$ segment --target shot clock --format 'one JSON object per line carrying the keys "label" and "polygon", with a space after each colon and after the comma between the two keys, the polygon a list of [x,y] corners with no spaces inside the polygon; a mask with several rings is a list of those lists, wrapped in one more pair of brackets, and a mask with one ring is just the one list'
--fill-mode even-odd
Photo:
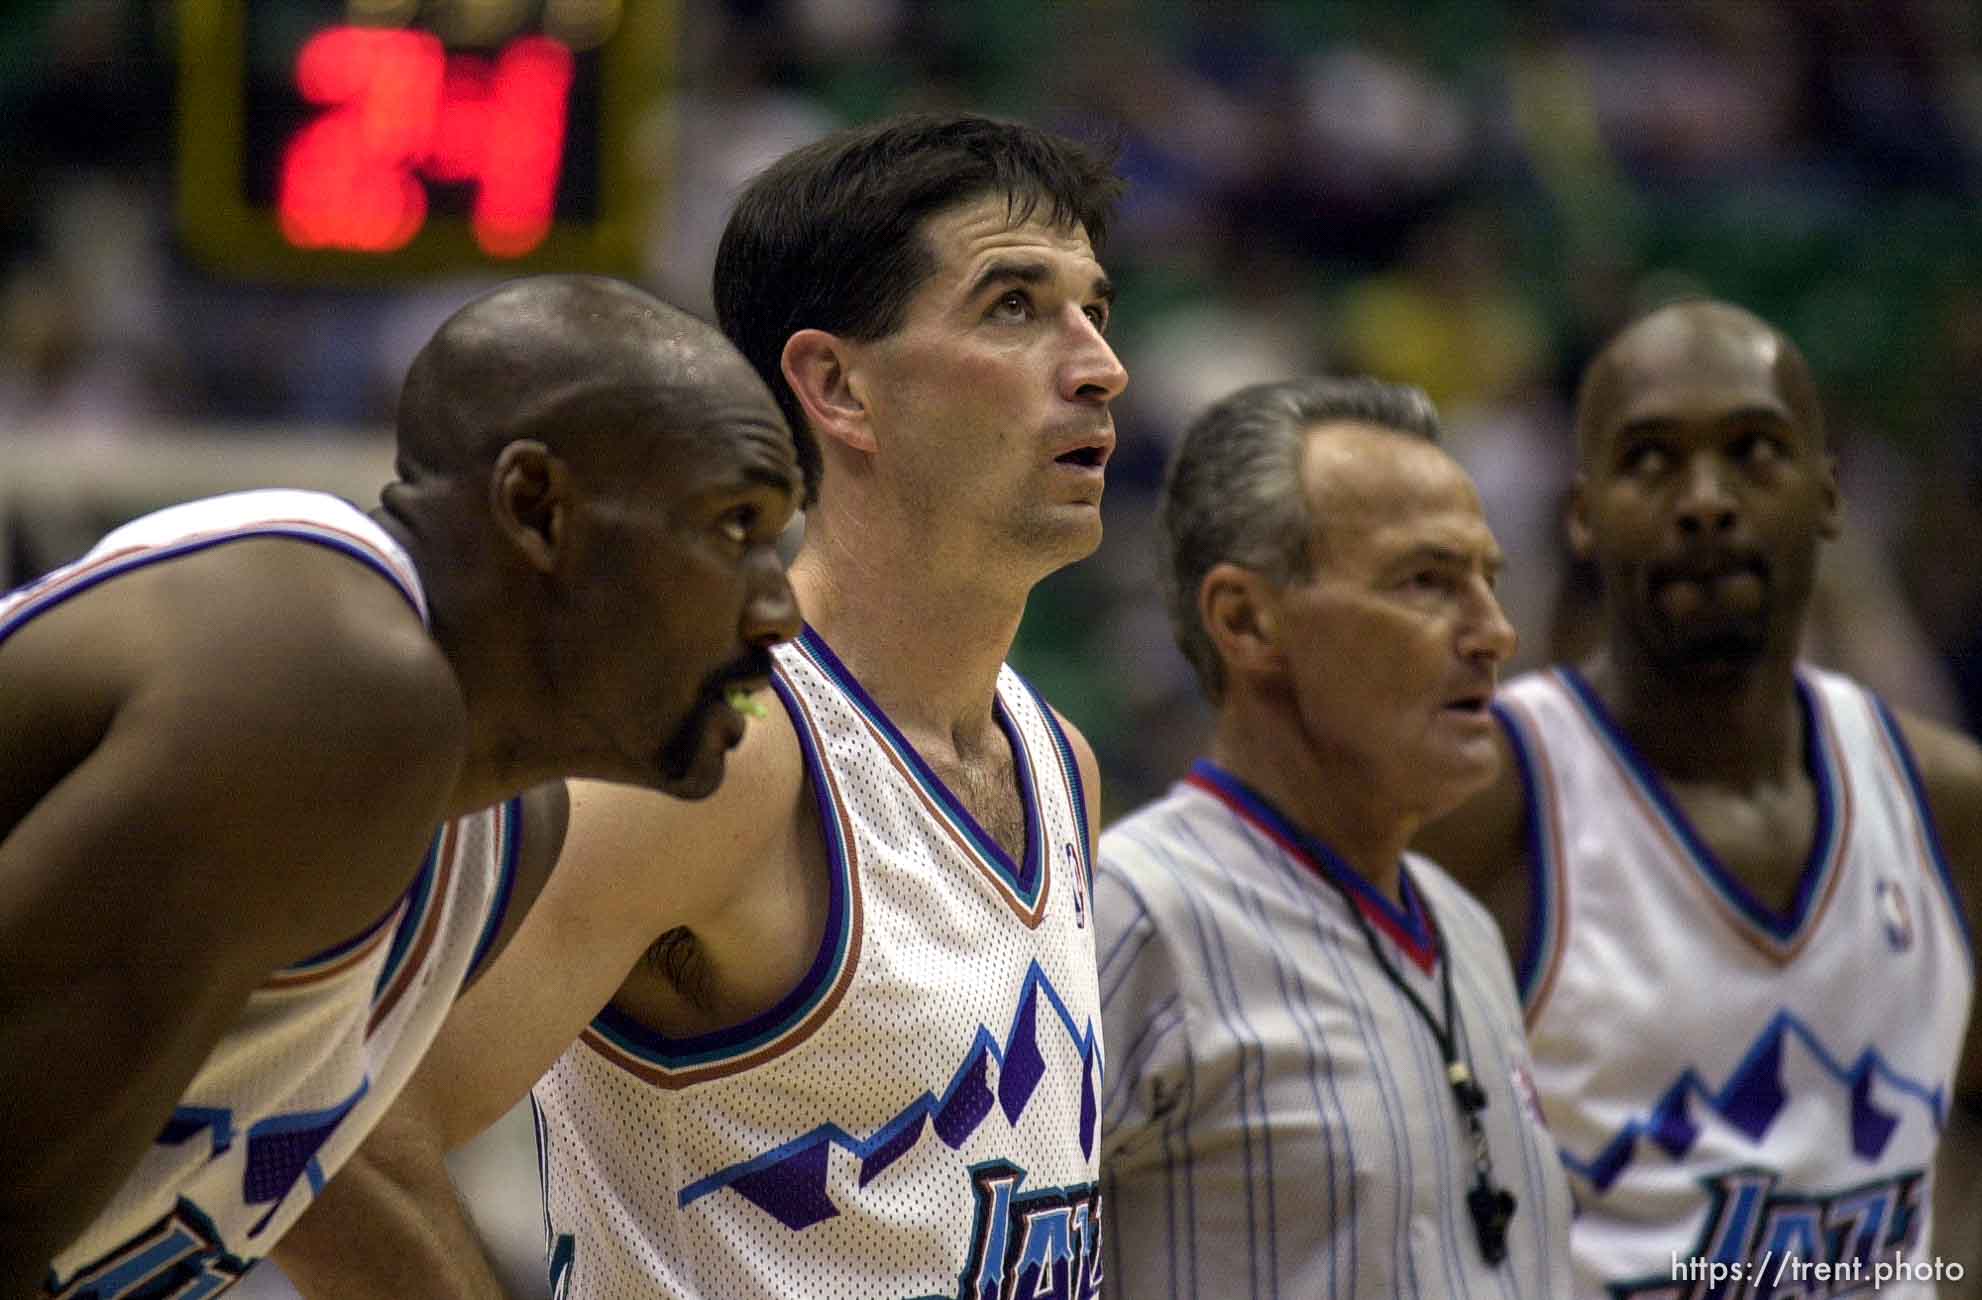
{"label": "shot clock", "polygon": [[180,228],[190,252],[217,271],[274,279],[363,282],[469,269],[632,271],[659,175],[653,132],[642,123],[666,92],[674,41],[672,0],[179,0],[178,205]]}

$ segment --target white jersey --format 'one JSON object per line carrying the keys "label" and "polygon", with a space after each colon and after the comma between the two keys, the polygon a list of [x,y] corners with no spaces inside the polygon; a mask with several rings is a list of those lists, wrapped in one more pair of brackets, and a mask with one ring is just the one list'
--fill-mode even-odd
{"label": "white jersey", "polygon": [[[1124,1296],[1538,1300],[1569,1296],[1568,1187],[1537,1107],[1510,968],[1498,930],[1478,904],[1430,861],[1407,855],[1401,909],[1229,773],[1203,761],[1163,798],[1120,821],[1101,837],[1095,899],[1110,1076],[1103,1100],[1103,1188],[1111,1216],[1105,1262],[1112,1285]],[[1324,876],[1345,885],[1397,973],[1442,1020],[1438,961],[1449,962],[1463,1045],[1489,1102],[1483,1114],[1496,1181],[1518,1199],[1502,1264],[1486,1263],[1467,1209],[1475,1158],[1434,1034],[1382,967],[1344,897]]]}
{"label": "white jersey", "polygon": [[[1571,1241],[1585,1296],[1706,1296],[1737,1266],[1750,1294],[1834,1295],[1871,1289],[1876,1261],[1930,1261],[1932,1170],[1969,1012],[1973,979],[1968,937],[1911,759],[1894,719],[1868,691],[1839,676],[1802,667],[1797,676],[1818,815],[1812,845],[1792,907],[1780,914],[1756,899],[1715,857],[1582,678],[1567,668],[1529,675],[1506,686],[1497,702],[1527,788],[1535,931],[1519,966],[1542,1098],[1580,1206]],[[1843,1282],[1799,1278],[1788,1260],[1841,1265]],[[1885,1281],[1879,1295],[1930,1296],[1933,1289]]]}
{"label": "white jersey", "polygon": [[1070,1300],[1099,1295],[1096,1100],[1102,1072],[1083,797],[1073,754],[1051,712],[1009,668],[1000,670],[995,713],[1012,746],[1025,812],[1024,858],[1014,863],[928,767],[813,630],[774,652],[776,691],[795,724],[824,834],[832,889],[824,939],[805,979],[771,1010],[730,1030],[682,1039],[665,1038],[608,1009],[534,1088],[554,1294],[596,1300],[708,1297],[712,1300],[1046,1296]]}
{"label": "white jersey", "polygon": [[[47,1290],[68,1300],[116,1300],[120,1297],[207,1297],[226,1289],[281,1236],[375,1124],[430,1043],[454,997],[499,926],[514,867],[521,805],[513,802],[443,827],[422,863],[408,863],[409,889],[382,919],[338,946],[269,975],[199,1069],[152,1146],[97,1219],[55,1261]],[[282,538],[341,551],[389,580],[425,620],[425,601],[411,561],[386,531],[342,499],[306,492],[262,490],[192,502],[149,515],[112,532],[82,559],[0,599],[0,641],[48,609],[136,569],[242,539]]]}

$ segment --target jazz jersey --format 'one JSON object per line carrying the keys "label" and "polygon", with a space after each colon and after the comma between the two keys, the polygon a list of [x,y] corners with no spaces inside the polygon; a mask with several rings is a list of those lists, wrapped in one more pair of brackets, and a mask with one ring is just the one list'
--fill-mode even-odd
{"label": "jazz jersey", "polygon": [[[66,1300],[169,1296],[190,1300],[224,1291],[277,1240],[364,1137],[409,1076],[476,961],[499,928],[514,865],[520,805],[515,802],[453,822],[439,832],[423,862],[408,863],[408,889],[388,914],[344,943],[269,975],[199,1069],[149,1150],[97,1218],[53,1262],[46,1290]],[[394,585],[425,621],[425,599],[411,561],[390,535],[350,504],[325,494],[260,490],[173,506],[115,530],[80,560],[0,599],[0,641],[61,603],[137,569],[240,540],[277,538],[339,550]]]}
{"label": "jazz jersey", "polygon": [[[1796,678],[1817,812],[1813,840],[1793,901],[1781,912],[1756,899],[1718,860],[1581,676],[1567,668],[1532,674],[1507,685],[1497,703],[1527,789],[1535,923],[1519,968],[1542,1099],[1580,1205],[1571,1243],[1582,1295],[1708,1297],[1731,1265],[1762,1284],[1742,1294],[1827,1294],[1871,1286],[1875,1261],[1928,1260],[1934,1155],[1950,1100],[1974,983],[1969,938],[1910,755],[1895,720],[1875,697],[1846,678],[1804,667]],[[1836,1265],[1857,1283],[1794,1282],[1783,1260]],[[1932,1294],[1889,1282],[1880,1295]]]}
{"label": "jazz jersey", "polygon": [[994,712],[1010,744],[1026,817],[1023,855],[1014,862],[936,775],[812,629],[776,650],[775,688],[795,727],[827,846],[831,901],[823,941],[806,977],[774,1008],[728,1031],[667,1039],[608,1008],[533,1089],[545,1186],[553,1294],[595,1300],[707,1297],[740,1300],[843,1296],[872,1300],[1030,1296],[1077,1300],[1099,1294],[1096,1102],[1102,1071],[1089,894],[1088,831],[1075,756],[1051,711],[1009,667],[1000,670]]}

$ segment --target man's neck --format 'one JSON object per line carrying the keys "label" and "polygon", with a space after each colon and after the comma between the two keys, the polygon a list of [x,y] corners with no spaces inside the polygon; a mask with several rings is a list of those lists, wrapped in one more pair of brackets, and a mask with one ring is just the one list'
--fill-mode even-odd
{"label": "man's neck", "polygon": [[1583,672],[1607,710],[1642,756],[1663,776],[1679,782],[1702,782],[1742,789],[1786,779],[1802,766],[1803,722],[1796,695],[1793,655],[1769,655],[1750,666],[1689,674],[1661,668],[1633,654],[1629,647],[1614,645],[1585,663]]}
{"label": "man's neck", "polygon": [[1316,756],[1291,720],[1268,709],[1252,709],[1228,700],[1218,717],[1210,753],[1212,761],[1260,794],[1289,822],[1330,849],[1388,900],[1402,907],[1401,884],[1402,856],[1421,821],[1385,803],[1362,772],[1336,771]]}
{"label": "man's neck", "polygon": [[807,540],[789,573],[806,619],[876,702],[912,738],[944,737],[961,751],[975,746],[993,727],[992,705],[998,673],[1009,652],[1023,615],[1026,592],[1005,590],[981,580],[932,573],[925,557],[898,550],[848,549]]}

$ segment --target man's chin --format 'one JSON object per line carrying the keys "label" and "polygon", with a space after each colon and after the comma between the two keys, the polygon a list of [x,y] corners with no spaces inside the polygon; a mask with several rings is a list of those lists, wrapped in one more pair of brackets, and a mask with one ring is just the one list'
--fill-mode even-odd
{"label": "man's chin", "polygon": [[719,789],[726,773],[725,755],[719,752],[710,760],[681,773],[669,772],[662,776],[658,789],[674,798],[694,801],[708,798]]}

